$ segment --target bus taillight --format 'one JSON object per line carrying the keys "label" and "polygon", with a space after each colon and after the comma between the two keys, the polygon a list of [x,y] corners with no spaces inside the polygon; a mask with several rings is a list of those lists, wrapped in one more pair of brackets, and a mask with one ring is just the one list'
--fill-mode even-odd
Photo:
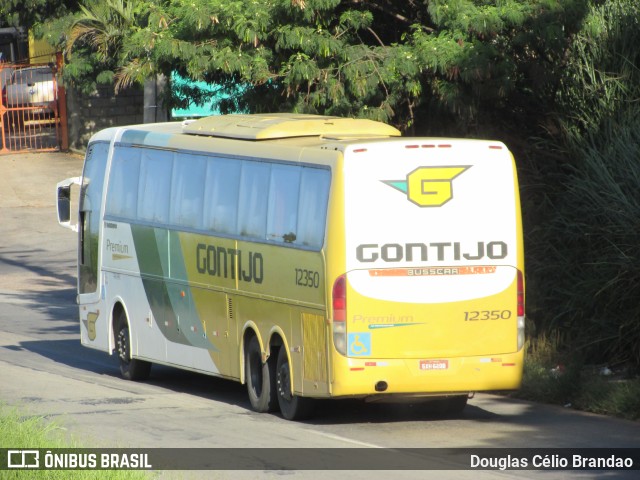
{"label": "bus taillight", "polygon": [[346,279],[345,275],[340,275],[335,281],[333,286],[332,295],[333,319],[333,339],[336,350],[342,355],[346,355]]}
{"label": "bus taillight", "polygon": [[517,348],[518,352],[524,346],[525,338],[525,316],[524,293],[524,279],[523,274],[519,269],[517,272]]}
{"label": "bus taillight", "polygon": [[524,300],[524,281],[522,272],[518,269],[517,276],[517,314],[519,318],[525,315]]}

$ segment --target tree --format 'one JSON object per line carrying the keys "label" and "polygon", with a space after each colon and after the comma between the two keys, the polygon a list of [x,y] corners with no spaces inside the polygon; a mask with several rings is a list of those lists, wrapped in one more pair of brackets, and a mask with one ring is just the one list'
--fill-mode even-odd
{"label": "tree", "polygon": [[29,29],[38,23],[52,19],[52,18],[64,16],[77,9],[78,4],[78,0],[3,0],[0,4],[0,27],[22,27]]}
{"label": "tree", "polygon": [[640,6],[636,0],[611,0],[593,5],[566,53],[567,64],[555,96],[556,127],[545,143],[547,153],[539,179],[545,190],[539,205],[546,205],[539,220],[528,229],[531,240],[529,254],[533,295],[529,313],[542,332],[557,331],[565,341],[563,346],[577,352],[591,363],[640,365],[640,257],[638,253],[640,222],[640,198],[637,193],[640,180],[640,116],[636,104],[640,94]]}
{"label": "tree", "polygon": [[[118,87],[142,82],[151,75],[178,73],[187,78],[214,83],[231,94],[231,100],[222,101],[222,110],[241,108],[250,111],[290,110],[365,117],[391,122],[404,129],[462,129],[463,133],[478,131],[488,118],[521,116],[522,104],[539,109],[541,98],[550,92],[558,75],[567,38],[580,21],[585,2],[574,0],[483,1],[477,0],[391,2],[387,0],[341,2],[337,0],[255,0],[251,2],[220,0],[168,0],[151,2],[147,0],[98,0],[87,4],[80,13],[106,11],[118,4],[134,15],[133,22],[122,32],[116,54],[99,58],[97,46],[85,41],[84,45],[103,66],[94,71],[94,77],[106,80],[113,74]],[[69,63],[77,72],[84,57],[78,55]],[[208,93],[192,89],[189,93],[203,100]],[[118,24],[107,17],[106,27],[116,29]],[[67,41],[75,49],[77,42],[72,35]]]}
{"label": "tree", "polygon": [[[123,65],[130,61],[124,54],[124,49],[129,37],[139,28],[144,27],[146,2],[134,0],[100,0],[96,2],[75,2],[75,9],[64,15],[50,17],[44,21],[36,23],[33,28],[36,38],[44,38],[53,46],[64,53],[65,65],[62,74],[66,84],[74,86],[78,91],[88,93],[93,92],[98,84],[113,85],[116,73]],[[54,4],[56,0],[48,0]]]}
{"label": "tree", "polygon": [[[88,55],[93,61],[98,72],[95,78],[98,83],[113,83],[117,70],[133,61],[126,56],[126,42],[139,29],[145,14],[145,5],[131,0],[104,0],[79,6],[79,11],[73,18],[68,29],[65,47],[69,63],[73,65],[73,54],[77,50],[81,58],[79,63],[85,63]],[[146,70],[145,75],[151,75],[152,71]]]}
{"label": "tree", "polygon": [[[433,123],[429,110],[436,107],[439,119],[457,119],[459,124],[478,125],[483,109],[510,109],[509,100],[517,95],[535,105],[540,103],[536,95],[543,89],[522,88],[532,81],[544,83],[554,79],[566,38],[580,17],[576,12],[583,2],[557,2],[542,0],[523,2],[456,1],[406,2],[400,6],[381,0],[376,2],[324,0],[281,0],[246,2],[174,0],[152,8],[148,25],[133,41],[131,54],[139,59],[147,52],[161,69],[171,68],[190,78],[212,81],[231,87],[240,82],[253,87],[245,90],[240,105],[253,111],[280,109],[366,117],[392,122],[405,130],[417,121]],[[151,44],[151,52],[144,51]]]}

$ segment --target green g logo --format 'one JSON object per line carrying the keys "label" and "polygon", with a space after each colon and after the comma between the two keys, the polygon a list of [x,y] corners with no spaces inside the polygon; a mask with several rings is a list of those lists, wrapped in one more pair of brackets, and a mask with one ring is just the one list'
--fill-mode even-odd
{"label": "green g logo", "polygon": [[87,333],[89,340],[94,341],[97,335],[96,328],[96,321],[98,320],[100,312],[99,313],[99,309],[97,312],[88,312],[87,317],[85,324],[87,329]]}
{"label": "green g logo", "polygon": [[406,194],[409,201],[421,207],[440,207],[450,200],[453,196],[452,180],[469,168],[471,166],[436,166],[432,167],[419,167],[408,174],[406,180],[402,181],[382,181],[386,184]]}

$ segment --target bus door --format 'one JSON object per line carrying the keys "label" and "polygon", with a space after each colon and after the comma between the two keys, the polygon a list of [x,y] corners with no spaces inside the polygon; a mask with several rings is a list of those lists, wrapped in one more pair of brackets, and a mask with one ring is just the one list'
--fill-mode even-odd
{"label": "bus door", "polygon": [[[101,303],[102,276],[100,272],[100,244],[102,221],[102,203],[106,165],[109,148],[109,144],[105,142],[96,142],[88,146],[82,178],[68,179],[58,184],[58,220],[61,225],[78,232],[79,237],[78,250],[78,301],[80,306],[81,340],[83,344],[106,351],[109,344],[109,329],[108,318],[109,314]],[[75,183],[80,183],[78,223],[73,225],[70,213],[71,187]]]}

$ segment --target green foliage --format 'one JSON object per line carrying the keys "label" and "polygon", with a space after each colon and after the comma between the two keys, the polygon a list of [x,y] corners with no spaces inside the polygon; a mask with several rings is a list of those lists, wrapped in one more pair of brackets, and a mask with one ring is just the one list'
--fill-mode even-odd
{"label": "green foliage", "polygon": [[40,22],[58,17],[64,16],[72,12],[78,7],[78,0],[2,0],[0,3],[0,27],[22,27],[29,29]]}
{"label": "green foliage", "polygon": [[22,417],[17,410],[0,405],[0,434],[0,447],[5,448],[26,447],[35,448],[58,447],[64,444],[60,439],[62,431],[61,428],[52,423],[47,423],[44,418],[36,416]]}
{"label": "green foliage", "polygon": [[629,372],[616,373],[591,365],[587,365],[574,355],[568,357],[561,353],[565,342],[559,338],[542,335],[534,340],[528,342],[522,388],[512,395],[519,398],[559,405],[600,414],[611,415],[632,420],[640,419],[640,379],[628,377]]}
{"label": "green foliage", "polygon": [[[135,56],[131,56],[128,50],[129,38],[134,38],[146,20],[147,11],[145,2],[134,0],[104,0],[99,2],[88,2],[78,5],[75,13],[57,18],[50,18],[46,22],[33,26],[33,32],[37,38],[43,38],[65,54],[65,65],[62,73],[65,83],[84,93],[92,93],[99,84],[113,85],[124,88],[134,81],[143,82],[143,77],[153,71],[147,67],[144,71],[134,69],[139,62]],[[132,71],[138,75],[132,80],[124,74]]]}
{"label": "green foliage", "polygon": [[521,398],[537,401],[564,405],[570,403],[575,396],[580,387],[580,367],[579,362],[565,363],[567,359],[562,357],[558,352],[561,345],[558,338],[548,337],[541,335],[533,341],[528,341],[526,345],[526,355],[522,387],[515,395]]}
{"label": "green foliage", "polygon": [[[214,0],[100,0],[82,5],[67,36],[66,50],[74,52],[69,61],[95,65],[90,76],[75,79],[77,83],[96,84],[101,69],[115,72],[116,87],[143,82],[148,76],[160,73],[169,76],[174,71],[187,78],[215,83],[236,94],[235,103],[247,111],[265,111],[277,106],[279,110],[313,112],[377,118],[407,129],[420,125],[436,125],[431,120],[437,115],[440,134],[453,127],[471,132],[480,123],[502,115],[512,116],[524,99],[537,106],[546,92],[529,87],[529,70],[538,72],[534,80],[551,85],[557,77],[554,60],[562,58],[566,37],[580,20],[577,0],[559,3],[551,0],[501,1],[470,0],[419,2],[340,2],[336,0],[256,0],[249,2]],[[237,83],[246,86],[238,94]]]}
{"label": "green foliage", "polygon": [[622,111],[631,111],[635,109],[626,102],[637,99],[640,88],[636,82],[640,76],[636,43],[640,38],[640,5],[633,1],[618,0],[608,2],[593,10],[585,20],[583,31],[576,35],[570,55],[567,73],[564,77],[559,97],[563,109],[574,112],[573,121],[569,125],[569,142],[580,141],[582,135],[597,132],[604,121]]}
{"label": "green foliage", "polygon": [[640,182],[640,114],[635,106],[640,94],[640,54],[636,48],[640,39],[640,6],[632,0],[616,0],[595,6],[585,21],[583,30],[576,36],[567,57],[567,68],[557,95],[558,121],[555,147],[562,155],[556,158],[558,165],[545,171],[548,190],[543,216],[537,227],[530,230],[529,257],[533,288],[529,312],[541,331],[559,330],[573,350],[592,363],[609,362],[640,362],[640,257],[637,252],[640,240],[640,198],[637,193]]}
{"label": "green foliage", "polygon": [[[0,404],[0,448],[4,449],[11,448],[45,448],[49,449],[70,448],[87,448],[86,442],[80,443],[68,437],[66,429],[42,416],[30,416],[15,408]],[[3,470],[2,480],[55,479],[65,480],[71,478],[79,480],[98,478],[108,480],[141,480],[151,478],[146,472],[137,471],[107,470],[98,471],[84,470],[67,471],[63,470],[37,470],[33,471],[21,470]]]}
{"label": "green foliage", "polygon": [[573,406],[578,409],[595,413],[602,414],[611,415],[632,420],[636,420],[640,419],[640,380],[611,380],[606,377],[590,374],[588,378],[583,380],[579,393],[576,397]]}

